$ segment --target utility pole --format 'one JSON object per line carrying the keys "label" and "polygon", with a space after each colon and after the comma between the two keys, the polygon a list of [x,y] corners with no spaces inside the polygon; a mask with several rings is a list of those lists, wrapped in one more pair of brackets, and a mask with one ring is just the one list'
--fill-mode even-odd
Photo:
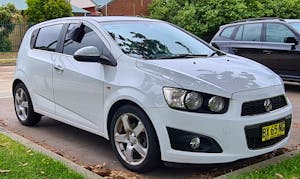
{"label": "utility pole", "polygon": [[134,4],[133,2],[133,16],[135,16],[136,12],[135,2]]}
{"label": "utility pole", "polygon": [[108,3],[106,3],[106,16],[108,16]]}

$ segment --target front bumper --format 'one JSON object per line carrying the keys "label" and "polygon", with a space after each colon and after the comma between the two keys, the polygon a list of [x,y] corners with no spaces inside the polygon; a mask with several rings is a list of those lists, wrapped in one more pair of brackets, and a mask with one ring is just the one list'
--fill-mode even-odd
{"label": "front bumper", "polygon": [[[181,163],[207,164],[212,163],[222,163],[231,162],[240,159],[247,158],[267,153],[282,147],[287,144],[290,136],[290,131],[288,131],[288,135],[283,139],[269,146],[253,150],[248,148],[245,130],[245,126],[251,126],[262,123],[267,123],[271,121],[276,121],[291,116],[292,112],[292,107],[287,98],[287,105],[284,107],[264,114],[249,116],[241,116],[241,108],[242,100],[238,99],[232,99],[230,102],[230,106],[228,112],[222,115],[214,114],[204,114],[179,111],[168,108],[149,108],[146,110],[153,124],[158,136],[161,152],[162,161]],[[190,152],[188,151],[174,150],[171,146],[169,135],[167,131],[167,127],[182,130],[206,136],[212,138],[219,144],[222,149],[221,153]],[[270,98],[273,95],[278,95],[276,94],[270,94]],[[259,94],[257,98],[262,98]],[[268,97],[263,94],[263,98]]]}

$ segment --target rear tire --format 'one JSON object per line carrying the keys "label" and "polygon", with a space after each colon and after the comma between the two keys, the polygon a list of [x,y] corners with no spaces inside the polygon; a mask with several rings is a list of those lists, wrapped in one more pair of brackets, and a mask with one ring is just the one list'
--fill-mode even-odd
{"label": "rear tire", "polygon": [[121,107],[117,110],[113,116],[110,129],[110,137],[113,150],[118,160],[122,163],[124,167],[132,171],[141,173],[145,172],[150,171],[156,168],[161,165],[159,144],[157,138],[156,133],[147,115],[139,108],[133,105],[126,105]]}
{"label": "rear tire", "polygon": [[29,93],[27,89],[23,83],[18,83],[20,84],[17,84],[13,91],[14,102],[15,112],[18,119],[21,124],[27,126],[33,126],[37,124],[40,120],[41,119],[41,115],[37,113],[34,112],[32,102]]}

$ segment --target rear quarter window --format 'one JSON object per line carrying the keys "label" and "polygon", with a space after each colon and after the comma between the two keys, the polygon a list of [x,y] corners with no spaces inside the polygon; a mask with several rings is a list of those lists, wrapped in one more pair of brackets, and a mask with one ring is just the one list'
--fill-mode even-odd
{"label": "rear quarter window", "polygon": [[236,27],[237,26],[232,26],[228,27],[224,28],[225,29],[221,32],[220,36],[223,37],[227,38],[231,38],[234,31]]}
{"label": "rear quarter window", "polygon": [[59,24],[57,25],[53,25],[41,28],[39,30],[35,43],[33,47],[35,49],[39,49],[49,51],[56,51],[56,48],[58,43],[58,39],[63,26],[63,24]]}

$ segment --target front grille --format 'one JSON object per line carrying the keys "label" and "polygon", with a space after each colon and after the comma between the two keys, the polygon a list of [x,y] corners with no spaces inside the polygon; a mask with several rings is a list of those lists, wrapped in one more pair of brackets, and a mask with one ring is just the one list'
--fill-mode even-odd
{"label": "front grille", "polygon": [[[280,120],[259,124],[254,125],[245,127],[245,131],[248,148],[251,150],[260,149],[266,147],[271,146],[279,142],[288,136],[290,130],[291,122],[291,116],[289,116],[285,118]],[[285,134],[282,136],[263,142],[262,141],[262,127],[282,122],[283,121],[285,121]]]}
{"label": "front grille", "polygon": [[[262,99],[260,100],[252,101],[243,103],[242,108],[242,110],[241,115],[244,116],[249,115],[253,115],[260,114],[268,112],[265,108],[264,103],[266,99]],[[277,96],[272,98],[268,98],[271,100],[272,106],[272,110],[269,111],[272,111],[281,108],[287,105],[286,99],[285,99],[284,95],[280,95],[282,96]]]}

